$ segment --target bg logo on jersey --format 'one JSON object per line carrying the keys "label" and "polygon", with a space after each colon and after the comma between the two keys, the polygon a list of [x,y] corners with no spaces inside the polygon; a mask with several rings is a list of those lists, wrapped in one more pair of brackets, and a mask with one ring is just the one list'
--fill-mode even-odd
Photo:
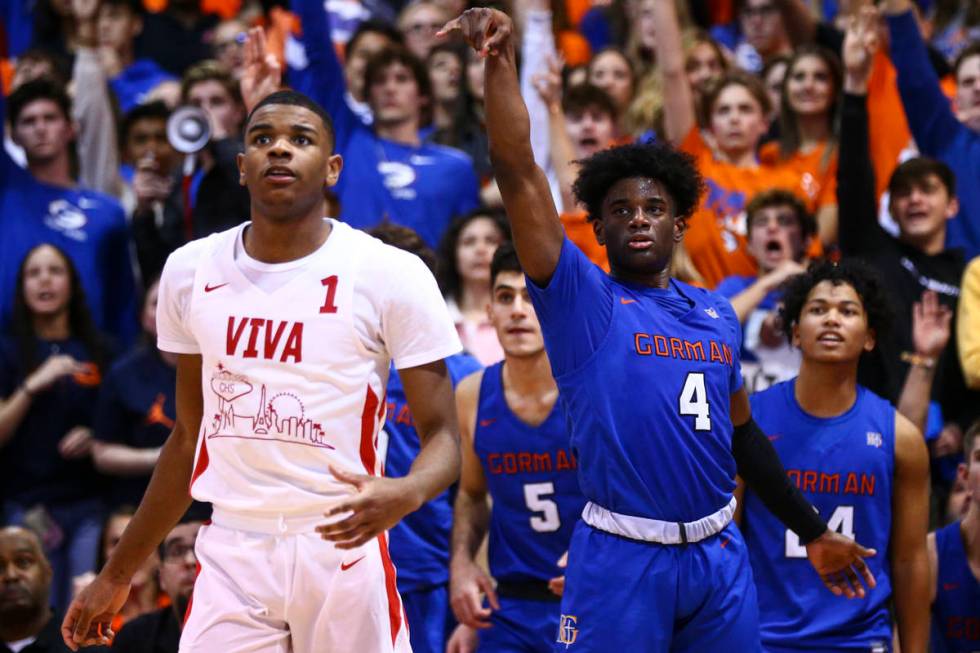
{"label": "bg logo on jersey", "polygon": [[565,644],[567,648],[576,641],[578,632],[577,626],[577,617],[573,615],[569,615],[561,614],[557,643]]}

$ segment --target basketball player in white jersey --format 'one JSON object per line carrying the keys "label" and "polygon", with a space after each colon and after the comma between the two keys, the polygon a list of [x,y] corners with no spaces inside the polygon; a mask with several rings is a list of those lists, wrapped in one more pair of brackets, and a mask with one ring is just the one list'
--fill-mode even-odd
{"label": "basketball player in white jersey", "polygon": [[[410,651],[408,633],[387,548],[386,530],[451,484],[459,472],[459,449],[451,381],[442,359],[462,349],[435,282],[422,260],[323,216],[323,188],[337,182],[343,161],[333,152],[332,124],[323,109],[300,93],[279,90],[258,103],[246,123],[244,155],[239,155],[240,180],[250,190],[252,222],[183,246],[169,257],[161,279],[158,315],[159,348],[178,354],[176,427],[165,446],[141,506],[104,569],[70,606],[61,631],[70,648],[105,642],[113,614],[124,604],[131,576],[187,508],[191,498],[213,503],[213,523],[202,528],[195,548],[200,570],[181,637],[180,652],[281,653]],[[399,371],[423,447],[408,476],[383,478],[384,389],[391,360]]]}

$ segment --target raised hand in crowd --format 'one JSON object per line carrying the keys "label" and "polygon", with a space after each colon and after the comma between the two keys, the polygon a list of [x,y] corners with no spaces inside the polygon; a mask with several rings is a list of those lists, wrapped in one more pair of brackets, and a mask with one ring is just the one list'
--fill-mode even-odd
{"label": "raised hand in crowd", "polygon": [[[935,373],[935,368],[949,340],[951,331],[950,325],[953,313],[949,307],[940,303],[937,292],[932,291],[924,291],[921,297],[921,301],[913,303],[912,332],[914,347],[914,371],[921,369],[922,373],[932,377]],[[963,429],[954,422],[949,422],[943,428],[939,436],[931,445],[933,455],[939,457],[954,454],[961,450],[963,439]],[[925,430],[925,417],[923,415],[921,429]]]}
{"label": "raised hand in crowd", "polygon": [[874,56],[879,46],[878,32],[879,12],[872,4],[865,2],[858,12],[849,18],[842,50],[842,61],[845,69],[844,84],[845,92],[860,95],[866,94],[868,81]]}
{"label": "raised hand in crowd", "polygon": [[94,47],[97,43],[98,37],[96,20],[101,0],[71,0],[70,7],[71,14],[76,23],[76,34],[80,45],[88,47]]}
{"label": "raised hand in crowd", "polygon": [[275,55],[267,49],[265,33],[262,28],[256,27],[248,31],[244,46],[244,65],[240,82],[241,93],[246,109],[246,113],[250,113],[255,106],[265,97],[279,89],[281,85],[282,73],[281,66]]}
{"label": "raised hand in crowd", "polygon": [[136,200],[136,211],[145,211],[150,209],[156,204],[164,202],[172,191],[174,182],[172,178],[162,173],[159,164],[154,157],[149,156],[140,160],[137,164],[132,186]]}
{"label": "raised hand in crowd", "polygon": [[930,398],[938,361],[950,338],[952,311],[949,307],[940,303],[938,293],[927,290],[922,293],[920,301],[913,304],[912,311],[912,341],[914,352],[902,354],[902,358],[910,364],[897,405],[899,412],[912,421],[921,432],[926,433]]}
{"label": "raised hand in crowd", "polygon": [[924,291],[921,297],[921,301],[913,303],[912,331],[915,354],[934,363],[943,352],[949,340],[952,311],[949,307],[939,302],[938,294],[934,291]]}
{"label": "raised hand in crowd", "polygon": [[532,82],[541,99],[545,102],[550,111],[560,111],[562,99],[562,81],[561,72],[564,62],[558,57],[552,56],[547,59],[546,69],[536,72],[532,77]]}

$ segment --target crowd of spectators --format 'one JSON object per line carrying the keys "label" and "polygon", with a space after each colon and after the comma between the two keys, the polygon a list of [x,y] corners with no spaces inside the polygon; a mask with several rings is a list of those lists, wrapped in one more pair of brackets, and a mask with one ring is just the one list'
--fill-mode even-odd
{"label": "crowd of spectators", "polygon": [[[285,84],[312,96],[330,112],[344,168],[338,185],[324,196],[328,214],[364,230],[391,224],[409,227],[437,254],[436,273],[466,348],[484,366],[503,357],[486,313],[491,254],[509,235],[483,129],[483,61],[461,43],[438,33],[445,22],[472,4],[459,0],[39,0],[4,3],[0,18],[0,382],[0,523],[28,526],[37,536],[39,578],[48,579],[52,606],[63,610],[79,582],[98,567],[117,525],[139,501],[174,419],[174,359],[155,347],[156,280],[169,253],[187,242],[248,220],[250,199],[237,171],[244,118],[263,95]],[[673,263],[674,276],[728,296],[743,326],[743,373],[752,392],[795,376],[801,359],[779,323],[780,286],[816,259],[860,258],[878,270],[891,301],[891,327],[861,363],[859,380],[922,426],[932,457],[934,526],[956,518],[965,503],[955,481],[965,433],[980,413],[980,9],[958,0],[819,0],[492,0],[515,18],[520,33],[521,89],[530,117],[534,157],[546,173],[567,234],[599,267],[609,265],[572,190],[579,160],[612,145],[665,140],[694,158],[707,187]],[[142,630],[177,642],[165,575],[148,569],[146,583],[125,607],[126,619],[145,614]],[[209,125],[207,144],[193,156],[180,153],[167,124],[177,107],[201,108]],[[912,318],[925,305],[952,315],[949,339],[928,339]],[[185,561],[187,544],[176,543],[151,565]],[[2,537],[36,540],[20,531],[4,531]]]}

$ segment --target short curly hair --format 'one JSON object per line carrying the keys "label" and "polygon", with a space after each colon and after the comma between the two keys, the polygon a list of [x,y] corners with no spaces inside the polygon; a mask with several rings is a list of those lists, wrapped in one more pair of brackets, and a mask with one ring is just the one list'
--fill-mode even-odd
{"label": "short curly hair", "polygon": [[589,222],[600,219],[602,204],[611,187],[621,180],[631,178],[647,178],[656,180],[666,188],[674,203],[674,216],[687,220],[697,207],[705,185],[692,156],[661,143],[636,143],[603,150],[579,162],[582,167],[572,188],[576,198],[586,209]]}
{"label": "short curly hair", "polygon": [[793,335],[793,326],[798,324],[803,308],[811,291],[821,282],[829,281],[835,286],[845,284],[850,285],[860,298],[867,318],[869,329],[873,330],[878,342],[885,336],[892,322],[894,314],[890,300],[880,275],[875,269],[856,259],[844,259],[838,263],[823,260],[812,263],[806,271],[788,279],[782,287],[782,305],[780,312],[784,331],[791,343]]}

